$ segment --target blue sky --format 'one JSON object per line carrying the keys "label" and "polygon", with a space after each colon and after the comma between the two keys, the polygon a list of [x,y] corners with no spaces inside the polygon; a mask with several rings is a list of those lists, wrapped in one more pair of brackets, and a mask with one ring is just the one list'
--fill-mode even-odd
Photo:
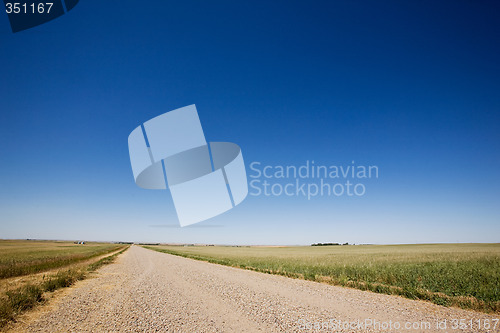
{"label": "blue sky", "polygon": [[[296,1],[154,1],[143,4],[126,0],[117,4],[81,0],[72,11],[46,24],[13,35],[6,15],[0,15],[0,121],[0,238],[28,238],[217,243],[222,244],[308,244],[318,242],[383,243],[462,242],[500,242],[500,216],[500,5],[495,1],[320,1],[316,2]],[[366,181],[366,194],[361,197],[281,197],[250,196],[234,210],[191,227],[179,228],[170,192],[139,189],[134,183],[127,148],[127,136],[138,125],[162,113],[196,103],[207,141],[230,141],[240,145],[247,168],[254,160],[266,165],[303,165],[307,160],[326,165],[378,165],[380,178]]]}

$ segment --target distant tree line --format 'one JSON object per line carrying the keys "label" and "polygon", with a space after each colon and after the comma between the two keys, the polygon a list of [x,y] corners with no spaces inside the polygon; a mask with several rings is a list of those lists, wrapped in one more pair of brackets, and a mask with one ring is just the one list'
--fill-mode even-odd
{"label": "distant tree line", "polygon": [[312,246],[334,246],[349,245],[349,242],[348,244],[347,242],[342,244],[338,243],[316,243],[310,245]]}

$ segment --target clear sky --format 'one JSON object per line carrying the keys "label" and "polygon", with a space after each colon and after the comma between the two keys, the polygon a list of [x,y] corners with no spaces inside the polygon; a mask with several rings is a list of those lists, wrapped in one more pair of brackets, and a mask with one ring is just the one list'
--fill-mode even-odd
{"label": "clear sky", "polygon": [[[318,242],[385,243],[458,242],[500,242],[500,3],[496,1],[162,1],[81,1],[72,11],[46,24],[13,35],[6,14],[0,15],[0,238],[28,238],[236,244],[308,244]],[[252,161],[267,165],[302,165],[309,161],[328,166],[377,165],[380,177],[363,181],[367,192],[362,196],[318,196],[310,200],[302,196],[249,196],[239,206],[219,216],[190,227],[180,228],[169,191],[140,190],[134,183],[128,155],[127,137],[135,127],[161,113],[196,103],[207,141],[228,141],[240,144],[249,176]]]}

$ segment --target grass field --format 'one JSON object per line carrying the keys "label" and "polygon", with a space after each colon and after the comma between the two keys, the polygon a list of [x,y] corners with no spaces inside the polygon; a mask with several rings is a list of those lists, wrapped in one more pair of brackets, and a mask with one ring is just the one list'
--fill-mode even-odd
{"label": "grass field", "polygon": [[[46,294],[58,289],[69,286],[78,280],[85,278],[88,273],[107,263],[111,262],[117,254],[125,250],[128,246],[106,243],[87,243],[83,245],[70,242],[11,240],[0,240],[0,328],[9,322],[15,319],[18,314],[37,305],[46,299]],[[109,255],[116,251],[116,255]]]}
{"label": "grass field", "polygon": [[109,252],[119,248],[119,245],[107,243],[88,243],[84,245],[75,244],[71,242],[35,241],[13,240],[0,240],[0,279],[17,276],[35,273],[72,264],[80,261],[89,259]]}
{"label": "grass field", "polygon": [[399,295],[414,299],[421,299],[447,306],[455,306],[489,312],[500,313],[500,244],[431,244],[429,245],[391,245],[292,247],[235,247],[213,246],[144,246],[158,251],[216,263],[269,273],[282,275],[383,293]]}

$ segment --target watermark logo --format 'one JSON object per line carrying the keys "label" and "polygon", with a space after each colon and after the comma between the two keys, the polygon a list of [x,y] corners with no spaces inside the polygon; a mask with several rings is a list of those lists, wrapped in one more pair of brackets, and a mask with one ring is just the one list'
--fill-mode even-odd
{"label": "watermark logo", "polygon": [[23,1],[15,0],[4,0],[5,10],[8,16],[10,22],[11,28],[14,33],[38,26],[61,16],[72,9],[78,4],[79,0],[48,0],[44,1],[36,0],[27,0]]}
{"label": "watermark logo", "polygon": [[379,168],[375,165],[361,165],[357,164],[353,161],[347,165],[319,165],[313,160],[306,160],[302,165],[266,165],[260,162],[255,161],[250,164],[250,196],[259,196],[276,197],[280,196],[299,197],[304,197],[310,200],[315,197],[320,197],[324,196],[337,197],[345,196],[350,197],[360,197],[365,195],[367,190],[366,181],[379,178]]}
{"label": "watermark logo", "polygon": [[165,113],[146,122],[132,131],[128,139],[128,144],[131,164],[135,181],[139,187],[147,189],[170,189],[180,225],[185,226],[203,221],[229,210],[243,201],[248,193],[248,187],[245,167],[240,147],[234,143],[224,142],[213,142],[207,143],[195,105],[191,105]]}

